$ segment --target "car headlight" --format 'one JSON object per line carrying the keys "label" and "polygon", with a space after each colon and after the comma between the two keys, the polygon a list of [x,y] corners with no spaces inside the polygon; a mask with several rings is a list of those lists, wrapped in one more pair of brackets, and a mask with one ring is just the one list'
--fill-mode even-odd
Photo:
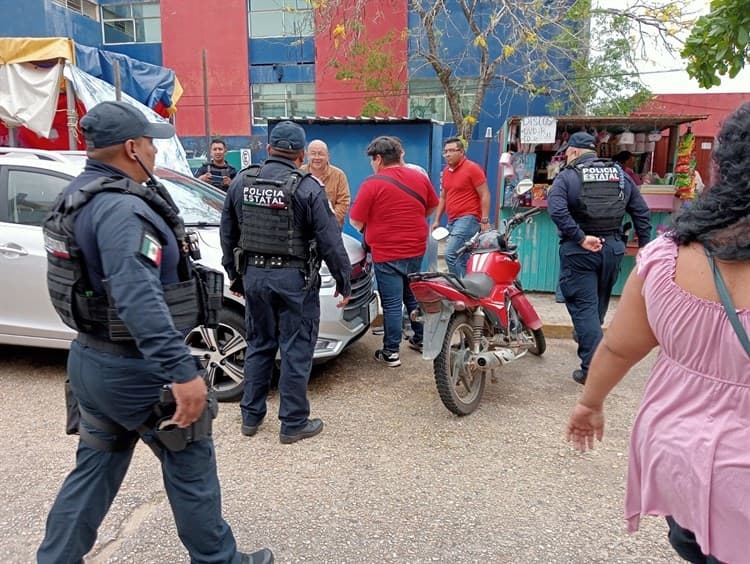
{"label": "car headlight", "polygon": [[321,280],[321,287],[326,288],[335,287],[336,283],[327,266],[325,262],[321,262],[321,266],[319,271]]}

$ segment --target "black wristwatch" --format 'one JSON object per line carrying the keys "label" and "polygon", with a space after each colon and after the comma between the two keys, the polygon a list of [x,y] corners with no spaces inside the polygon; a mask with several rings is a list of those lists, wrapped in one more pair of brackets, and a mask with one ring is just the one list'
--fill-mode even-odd
{"label": "black wristwatch", "polygon": [[482,217],[480,221],[481,224],[489,224],[489,222],[490,222],[488,217]]}

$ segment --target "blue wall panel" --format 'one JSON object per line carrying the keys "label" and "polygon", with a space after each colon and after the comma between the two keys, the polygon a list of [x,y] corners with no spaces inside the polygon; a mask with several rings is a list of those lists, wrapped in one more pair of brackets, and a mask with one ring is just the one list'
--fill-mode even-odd
{"label": "blue wall panel", "polygon": [[45,0],[0,0],[0,37],[65,37],[72,38],[77,42],[96,47],[101,46],[101,28],[98,22]]}

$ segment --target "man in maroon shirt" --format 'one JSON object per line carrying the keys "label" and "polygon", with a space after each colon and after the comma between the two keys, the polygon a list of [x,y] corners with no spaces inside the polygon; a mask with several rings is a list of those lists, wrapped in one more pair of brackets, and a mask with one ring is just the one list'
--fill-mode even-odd
{"label": "man in maroon shirt", "polygon": [[440,224],[440,219],[444,211],[448,214],[447,230],[451,233],[446,242],[445,257],[449,272],[461,277],[465,275],[469,255],[458,256],[457,251],[480,230],[485,231],[490,227],[489,211],[491,199],[485,174],[478,164],[465,158],[463,141],[453,136],[445,141],[443,154],[447,164],[441,175],[441,190],[438,208],[431,229],[437,228]]}
{"label": "man in maroon shirt", "polygon": [[[438,198],[427,176],[402,164],[403,147],[395,138],[382,136],[372,140],[366,151],[375,174],[365,179],[361,185],[354,203],[350,210],[350,223],[357,229],[364,232],[365,241],[371,249],[377,283],[383,310],[384,324],[383,348],[375,351],[375,359],[391,367],[400,366],[399,348],[402,336],[402,302],[410,312],[417,308],[417,302],[409,287],[407,275],[419,271],[426,246],[428,231],[426,219],[438,205]],[[412,322],[414,334],[410,341],[413,348],[421,348],[422,328],[420,323]]]}

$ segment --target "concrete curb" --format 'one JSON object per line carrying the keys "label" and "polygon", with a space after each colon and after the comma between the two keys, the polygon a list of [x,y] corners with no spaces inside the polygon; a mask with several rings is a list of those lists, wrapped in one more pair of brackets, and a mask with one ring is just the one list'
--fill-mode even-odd
{"label": "concrete curb", "polygon": [[558,324],[543,324],[543,331],[545,338],[552,339],[572,339],[573,328],[572,325]]}

